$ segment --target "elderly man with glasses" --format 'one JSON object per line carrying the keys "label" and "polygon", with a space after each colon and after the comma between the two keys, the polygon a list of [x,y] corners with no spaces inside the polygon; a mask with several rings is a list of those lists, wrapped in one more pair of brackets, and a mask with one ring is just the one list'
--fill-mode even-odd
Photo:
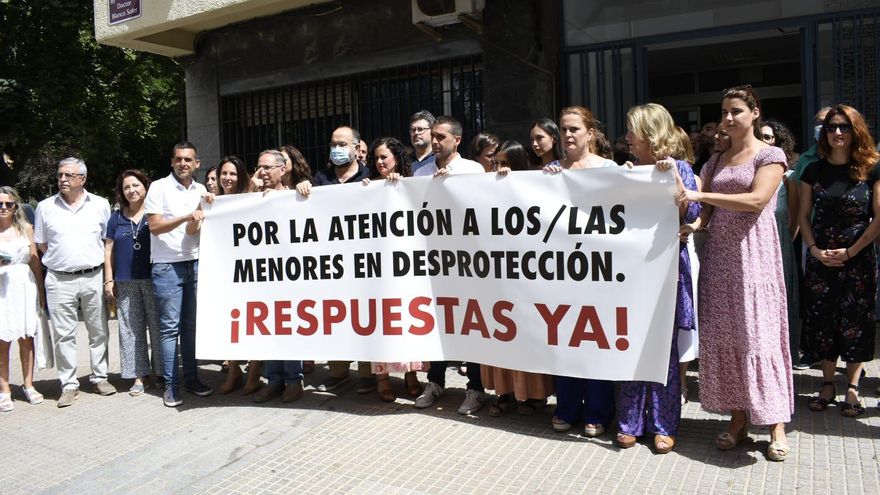
{"label": "elderly man with glasses", "polygon": [[48,270],[45,282],[48,306],[54,328],[55,361],[62,387],[62,393],[57,405],[62,408],[72,405],[79,393],[79,382],[76,375],[77,365],[76,332],[78,319],[77,310],[81,307],[89,337],[91,370],[90,381],[98,394],[107,396],[116,393],[116,389],[107,380],[109,331],[104,307],[103,288],[104,237],[111,210],[107,200],[86,191],[87,167],[81,159],[70,157],[59,161],[57,171],[59,193],[40,202],[36,211],[34,233],[35,242],[44,255],[42,261]]}

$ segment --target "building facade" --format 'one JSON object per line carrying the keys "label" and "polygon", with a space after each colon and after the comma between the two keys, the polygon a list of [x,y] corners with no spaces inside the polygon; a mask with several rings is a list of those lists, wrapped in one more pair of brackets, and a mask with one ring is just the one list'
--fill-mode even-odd
{"label": "building facade", "polygon": [[746,0],[737,3],[712,0],[456,0],[301,1],[297,0],[95,0],[95,33],[99,42],[178,57],[186,67],[188,139],[199,145],[204,162],[212,164],[228,153],[242,156],[251,168],[257,153],[263,149],[291,143],[302,150],[314,168],[325,163],[330,132],[340,124],[356,126],[367,141],[387,135],[407,139],[408,115],[420,109],[457,116],[464,124],[465,142],[483,129],[504,137],[525,141],[532,120],[554,116],[563,105],[582,104],[593,109],[611,139],[624,135],[626,109],[635,104],[654,100],[670,109],[678,124],[691,131],[719,117],[719,94],[724,87],[748,83],[760,90],[765,115],[784,122],[808,146],[812,115],[821,105],[844,101],[863,111],[875,132],[880,127],[878,70],[880,5],[872,0]]}

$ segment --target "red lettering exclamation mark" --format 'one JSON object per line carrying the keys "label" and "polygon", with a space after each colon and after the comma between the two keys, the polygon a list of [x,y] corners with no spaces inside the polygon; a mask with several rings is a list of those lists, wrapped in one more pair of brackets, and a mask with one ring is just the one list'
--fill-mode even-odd
{"label": "red lettering exclamation mark", "polygon": [[239,343],[239,323],[238,319],[240,316],[240,309],[233,309],[231,312],[231,318],[233,319],[231,323],[231,343]]}
{"label": "red lettering exclamation mark", "polygon": [[616,340],[615,345],[618,350],[623,351],[627,350],[629,346],[629,341],[625,338],[628,334],[627,307],[618,307],[616,310],[616,331],[619,338]]}

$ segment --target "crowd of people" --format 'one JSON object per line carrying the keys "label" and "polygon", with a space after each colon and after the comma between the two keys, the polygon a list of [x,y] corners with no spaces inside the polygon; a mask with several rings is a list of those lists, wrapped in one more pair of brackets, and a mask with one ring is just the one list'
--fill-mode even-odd
{"label": "crowd of people", "polygon": [[[419,110],[410,119],[408,145],[394,137],[379,137],[369,146],[353,126],[339,126],[330,137],[328,163],[313,174],[301,152],[291,145],[260,152],[252,176],[241,159],[228,155],[206,173],[204,186],[195,179],[200,163],[195,145],[185,142],[173,146],[170,174],[153,182],[140,170],[126,169],[117,177],[114,209],[106,199],[86,191],[87,167],[80,158],[62,158],[57,167],[58,193],[38,203],[33,221],[26,218],[26,205],[12,187],[0,187],[0,412],[14,409],[9,379],[10,346],[18,342],[23,372],[22,396],[33,405],[44,400],[33,384],[33,366],[56,367],[62,388],[57,407],[71,407],[79,393],[75,340],[79,309],[88,332],[92,386],[101,396],[117,393],[108,379],[108,305],[115,304],[119,330],[121,378],[131,383],[128,394],[142,395],[148,387],[162,391],[166,407],[182,405],[182,391],[205,397],[214,391],[200,380],[195,354],[196,306],[200,229],[205,216],[201,205],[215,196],[291,189],[308,198],[313,187],[427,176],[542,170],[550,175],[586,168],[655,166],[676,176],[680,234],[677,294],[666,383],[608,381],[538,374],[468,363],[426,362],[358,362],[357,394],[376,393],[383,402],[397,400],[388,375],[403,372],[405,389],[417,408],[429,408],[445,391],[447,370],[452,363],[468,381],[460,414],[472,414],[487,404],[489,416],[536,413],[555,394],[557,406],[550,427],[567,432],[577,424],[588,438],[614,430],[619,448],[631,448],[640,436],[652,438],[656,453],[667,453],[675,447],[682,406],[688,399],[686,371],[690,362],[699,357],[700,403],[705,410],[731,414],[727,428],[714,439],[718,449],[732,450],[747,438],[750,426],[768,426],[771,436],[767,459],[781,462],[790,454],[785,428],[794,411],[793,368],[820,362],[824,381],[807,407],[820,413],[838,402],[835,375],[838,358],[846,363],[846,391],[838,411],[853,418],[866,411],[858,389],[864,363],[873,359],[877,268],[874,243],[880,233],[880,201],[876,147],[861,113],[846,104],[825,108],[816,116],[815,145],[796,157],[792,135],[781,123],[763,119],[759,97],[749,85],[725,90],[719,119],[690,134],[677,125],[665,107],[651,103],[632,107],[627,114],[626,150],[609,142],[590,110],[579,105],[563,108],[557,120],[539,118],[529,131],[529,144],[481,133],[472,140],[469,160],[459,153],[463,129],[456,119]],[[303,376],[316,368],[313,361],[230,362],[220,395],[240,390],[257,402],[294,402],[303,395]],[[350,361],[330,361],[327,378],[315,389],[330,392],[350,381]],[[418,372],[427,372],[424,386]]]}

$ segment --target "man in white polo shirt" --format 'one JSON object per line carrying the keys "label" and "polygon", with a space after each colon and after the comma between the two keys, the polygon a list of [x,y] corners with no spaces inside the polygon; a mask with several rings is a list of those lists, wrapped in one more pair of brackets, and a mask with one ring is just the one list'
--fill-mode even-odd
{"label": "man in white polo shirt", "polygon": [[447,116],[442,116],[437,118],[431,128],[431,145],[435,159],[434,163],[427,163],[414,172],[413,176],[424,176],[471,173],[483,173],[484,169],[479,163],[462,157],[457,151],[462,135],[462,127],[457,119]]}
{"label": "man in white polo shirt", "polygon": [[[442,116],[437,118],[431,128],[431,145],[436,161],[425,165],[415,171],[414,176],[432,176],[436,177],[457,174],[485,173],[484,167],[479,163],[462,157],[457,150],[461,141],[462,127],[458,120],[449,116]],[[484,388],[482,384],[479,364],[468,362],[466,375],[468,379],[464,401],[458,409],[458,413],[466,415],[474,413],[481,408],[485,401]],[[428,383],[423,392],[414,403],[415,408],[428,408],[444,393],[447,361],[431,362],[428,374]]]}
{"label": "man in white polo shirt", "polygon": [[70,157],[59,161],[57,171],[59,193],[40,202],[36,210],[34,233],[35,243],[44,254],[42,262],[48,268],[45,283],[48,306],[54,328],[55,360],[62,387],[62,393],[57,405],[62,408],[72,405],[78,394],[76,335],[78,307],[82,309],[84,320],[89,336],[91,370],[90,381],[100,395],[113,395],[117,390],[107,381],[109,332],[104,308],[103,289],[104,236],[111,211],[107,200],[86,191],[84,187],[87,176],[87,167],[81,159]]}
{"label": "man in white polo shirt", "polygon": [[173,146],[171,165],[173,173],[152,183],[145,200],[145,210],[151,234],[152,281],[159,320],[160,343],[163,360],[163,374],[167,386],[162,400],[167,407],[175,407],[182,404],[178,366],[178,338],[183,367],[183,385],[186,390],[200,396],[209,396],[213,391],[198,379],[195,352],[196,296],[198,272],[199,231],[203,213],[199,207],[201,198],[207,194],[205,187],[194,180],[193,176],[200,164],[195,146],[187,141]]}

